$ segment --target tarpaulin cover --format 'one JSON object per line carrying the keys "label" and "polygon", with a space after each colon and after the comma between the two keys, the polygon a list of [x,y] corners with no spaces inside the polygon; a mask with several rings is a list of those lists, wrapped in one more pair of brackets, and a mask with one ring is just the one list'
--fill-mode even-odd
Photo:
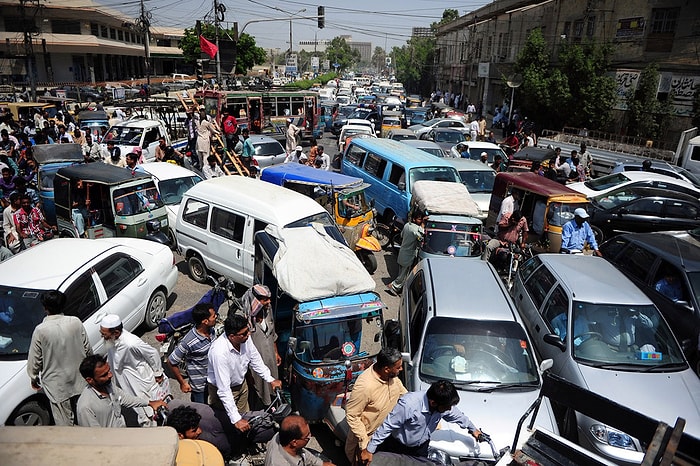
{"label": "tarpaulin cover", "polygon": [[421,180],[414,183],[412,191],[412,203],[414,208],[432,214],[470,216],[475,217],[479,215],[479,209],[477,203],[473,200],[466,187],[461,183],[443,182],[437,181]]}

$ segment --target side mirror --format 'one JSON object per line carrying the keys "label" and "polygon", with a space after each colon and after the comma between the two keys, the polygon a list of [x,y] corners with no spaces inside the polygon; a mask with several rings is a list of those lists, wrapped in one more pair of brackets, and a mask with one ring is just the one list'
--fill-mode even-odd
{"label": "side mirror", "polygon": [[543,373],[548,370],[553,366],[553,360],[551,359],[546,359],[541,362],[541,363],[539,367],[540,373]]}
{"label": "side mirror", "polygon": [[297,344],[297,339],[296,337],[292,337],[290,336],[288,340],[288,354],[292,354],[295,352]]}
{"label": "side mirror", "polygon": [[563,352],[566,350],[566,346],[565,342],[561,340],[561,339],[558,335],[554,334],[546,334],[543,338],[544,342],[557,347]]}
{"label": "side mirror", "polygon": [[410,355],[411,354],[402,352],[401,354],[402,358],[403,361],[409,365],[409,367],[413,367],[413,362],[410,357]]}
{"label": "side mirror", "polygon": [[371,199],[369,203],[369,206],[372,208],[376,207],[375,206],[375,200],[373,199]]}

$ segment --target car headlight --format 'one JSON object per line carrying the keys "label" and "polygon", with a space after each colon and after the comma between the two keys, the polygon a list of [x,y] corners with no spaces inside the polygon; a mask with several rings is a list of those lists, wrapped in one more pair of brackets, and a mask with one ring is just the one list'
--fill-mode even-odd
{"label": "car headlight", "polygon": [[453,464],[451,459],[449,455],[443,451],[430,447],[429,446],[428,453],[428,459],[434,463],[441,466],[449,466]]}
{"label": "car headlight", "polygon": [[590,431],[594,438],[600,442],[614,447],[628,450],[637,451],[637,449],[632,439],[632,437],[626,434],[603,424],[595,424],[590,427]]}

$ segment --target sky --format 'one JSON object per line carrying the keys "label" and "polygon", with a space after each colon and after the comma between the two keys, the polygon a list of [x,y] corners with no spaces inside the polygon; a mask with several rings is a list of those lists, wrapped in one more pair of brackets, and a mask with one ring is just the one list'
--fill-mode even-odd
{"label": "sky", "polygon": [[[253,36],[258,46],[268,49],[278,48],[283,51],[289,48],[290,17],[295,18],[292,24],[293,41],[297,50],[299,40],[330,39],[342,35],[350,35],[354,41],[371,42],[373,50],[376,46],[390,48],[404,45],[409,38],[413,27],[427,27],[433,22],[440,20],[445,9],[456,9],[461,16],[486,4],[488,0],[330,0],[311,2],[290,0],[284,1],[244,0],[221,0],[225,7],[224,20],[231,28],[234,21],[238,23],[240,32],[247,21],[264,19],[268,21],[248,24],[243,31]],[[213,0],[145,0],[146,9],[152,12],[152,26],[167,26],[187,28],[194,27],[196,19],[212,18]],[[114,8],[134,17],[139,16],[140,6],[138,0],[96,0],[101,4]],[[303,16],[316,16],[319,4],[325,7],[325,29],[318,29],[316,19],[302,19]],[[269,21],[269,19],[288,18],[280,21]]]}

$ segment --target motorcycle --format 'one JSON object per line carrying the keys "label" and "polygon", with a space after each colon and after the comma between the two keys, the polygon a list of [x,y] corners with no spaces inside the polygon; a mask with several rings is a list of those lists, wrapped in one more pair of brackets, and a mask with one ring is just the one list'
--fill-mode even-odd
{"label": "motorcycle", "polygon": [[381,247],[385,250],[396,246],[396,242],[400,243],[402,230],[404,226],[404,221],[396,215],[389,222],[383,223],[377,223],[376,227],[372,233],[375,238],[377,239]]}
{"label": "motorcycle", "polygon": [[509,242],[507,246],[497,248],[491,256],[490,261],[494,266],[506,285],[509,291],[513,285],[514,276],[522,263],[533,256],[532,245],[527,243],[524,248]]}
{"label": "motorcycle", "polygon": [[[160,320],[158,327],[159,332],[155,337],[157,341],[161,343],[160,352],[162,356],[164,370],[169,378],[174,378],[166,361],[179,342],[195,324],[192,319],[193,306],[185,310],[180,311]],[[224,331],[223,323],[225,316],[220,315],[219,308],[227,302],[227,316],[233,305],[234,309],[240,308],[240,304],[234,293],[236,285],[224,276],[215,281],[212,276],[207,279],[215,283],[213,287],[204,294],[197,303],[210,303],[216,312],[217,320],[215,327],[215,333],[217,337]],[[186,376],[186,368],[184,362],[179,368],[182,374]]]}

